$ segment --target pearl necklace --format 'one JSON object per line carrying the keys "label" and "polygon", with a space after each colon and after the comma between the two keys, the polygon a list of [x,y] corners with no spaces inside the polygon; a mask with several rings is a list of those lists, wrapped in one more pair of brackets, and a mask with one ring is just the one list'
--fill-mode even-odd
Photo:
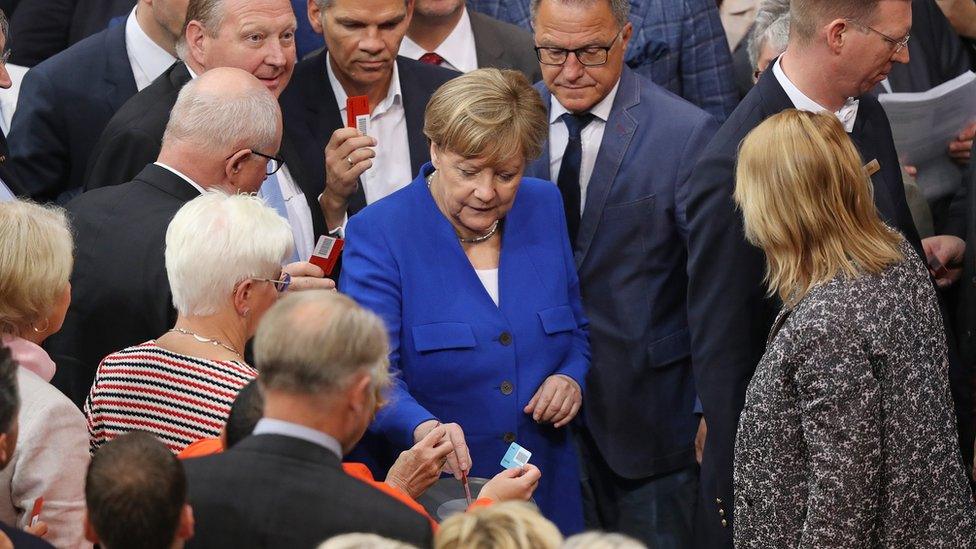
{"label": "pearl necklace", "polygon": [[[466,238],[457,235],[458,240],[462,243],[467,244],[477,244],[488,240],[495,235],[499,226],[499,220],[496,220],[490,228],[485,234],[476,237]],[[429,192],[430,190],[433,172],[426,177],[426,182]]]}
{"label": "pearl necklace", "polygon": [[202,343],[209,343],[215,346],[221,347],[229,351],[243,359],[243,357],[239,351],[232,347],[218,340],[201,336],[191,331],[174,327],[168,331],[170,332],[174,332],[194,337],[198,341]]}

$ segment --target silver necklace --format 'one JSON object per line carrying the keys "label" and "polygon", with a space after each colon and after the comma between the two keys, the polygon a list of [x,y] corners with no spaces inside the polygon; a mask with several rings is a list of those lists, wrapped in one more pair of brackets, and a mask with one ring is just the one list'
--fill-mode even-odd
{"label": "silver necklace", "polygon": [[215,346],[222,347],[238,356],[238,357],[243,358],[240,352],[234,348],[218,340],[201,336],[191,331],[174,327],[168,331],[170,332],[174,332],[194,337],[198,341],[202,343],[209,343]]}
{"label": "silver necklace", "polygon": [[[499,226],[499,220],[496,220],[490,228],[485,234],[476,237],[466,238],[457,235],[458,240],[462,243],[471,244],[481,243],[493,237],[496,233]],[[433,172],[426,177],[426,182],[429,192],[430,190]]]}

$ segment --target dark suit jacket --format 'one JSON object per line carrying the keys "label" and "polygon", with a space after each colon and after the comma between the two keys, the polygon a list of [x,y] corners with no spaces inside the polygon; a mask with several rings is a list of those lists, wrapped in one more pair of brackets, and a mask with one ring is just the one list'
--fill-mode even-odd
{"label": "dark suit jacket", "polygon": [[52,355],[64,356],[80,363],[80,367],[59,370],[52,382],[80,406],[87,395],[99,362],[110,353],[159,336],[172,326],[176,319],[164,263],[165,232],[172,218],[185,203],[199,195],[198,191],[180,177],[152,163],[143,169],[134,180],[125,184],[86,192],[70,202],[67,208],[75,235],[75,263],[72,275],[72,302],[61,330],[46,341],[45,346]]}
{"label": "dark suit jacket", "polygon": [[[698,420],[694,413],[695,396],[686,310],[685,188],[697,158],[718,127],[712,117],[625,66],[587,190],[586,203],[574,249],[590,331],[592,355],[583,410],[587,426],[608,465],[621,477],[637,479],[670,472],[695,464],[694,441]],[[552,180],[548,143],[541,158],[531,165],[525,174]],[[551,94],[539,84],[545,104],[551,105]],[[620,398],[627,393],[640,398]]]}
{"label": "dark suit jacket", "polygon": [[27,533],[15,527],[0,522],[0,531],[4,534],[11,540],[12,544],[15,549],[53,549],[52,545],[43,539]]}
{"label": "dark suit jacket", "polygon": [[19,180],[10,168],[9,159],[9,149],[7,141],[2,132],[0,132],[0,178],[9,189],[17,196],[26,196],[25,188],[20,184]]}
{"label": "dark suit jacket", "polygon": [[[135,177],[144,166],[155,161],[160,151],[162,138],[172,109],[183,86],[192,79],[185,64],[177,62],[151,84],[128,100],[111,119],[101,136],[91,156],[85,181],[87,190],[120,184]],[[327,231],[318,201],[318,196],[323,190],[324,175],[312,181],[308,180],[309,168],[303,164],[297,150],[286,134],[283,138],[279,152],[296,184],[303,190],[310,209],[314,236],[323,234]],[[312,167],[317,166],[320,173],[324,173],[322,166],[323,160],[321,154]]]}
{"label": "dark suit jacket", "polygon": [[106,29],[110,20],[131,11],[137,0],[31,0],[22,2],[18,6],[15,17],[11,18],[11,40],[9,46],[12,52],[10,62],[23,66],[32,67],[85,38]]}
{"label": "dark suit jacket", "polygon": [[[730,528],[722,528],[723,523],[731,527],[733,443],[746,388],[763,353],[768,332],[780,304],[776,300],[766,298],[763,280],[766,260],[760,250],[748,244],[744,238],[741,217],[733,202],[734,166],[739,144],[747,133],[768,117],[794,106],[772,73],[769,69],[743,100],[706,149],[691,178],[687,209],[689,229],[689,323],[692,329],[692,350],[696,385],[709,428],[701,474],[701,494],[699,532],[707,538],[702,548],[731,547]],[[875,97],[863,96],[852,136],[865,162],[877,158],[881,168],[873,177],[876,204],[883,220],[902,232],[921,255],[921,245],[906,203],[900,169],[886,115]]]}
{"label": "dark suit jacket", "polygon": [[196,524],[194,537],[187,542],[187,547],[255,547],[311,549],[330,537],[345,533],[368,532],[414,544],[418,547],[431,547],[433,531],[425,518],[389,496],[344,473],[339,458],[327,449],[311,442],[282,435],[265,434],[248,437],[221,454],[184,461],[189,490],[189,501],[193,509]]}
{"label": "dark suit jacket", "polygon": [[542,78],[541,69],[534,48],[534,41],[530,34],[518,26],[492,18],[479,12],[468,10],[475,45],[478,68],[487,67],[518,70],[524,73],[530,82],[539,82]]}
{"label": "dark suit jacket", "polygon": [[137,90],[125,44],[125,24],[103,31],[84,40],[31,69],[24,78],[18,104],[11,126],[11,161],[27,190],[28,195],[35,200],[65,203],[82,190],[88,160],[99,137],[112,116]]}
{"label": "dark suit jacket", "polygon": [[[306,169],[308,178],[300,185],[307,196],[317,197],[323,190],[325,180],[324,149],[334,131],[345,126],[345,121],[341,119],[339,108],[327,74],[326,63],[327,52],[323,50],[297,63],[291,82],[280,97],[284,121],[285,134],[296,147],[300,164]],[[429,147],[422,130],[426,105],[431,95],[443,83],[459,74],[453,71],[422,63],[400,56],[397,62],[407,126],[412,173],[418,173],[422,165],[429,160]],[[366,206],[361,185],[350,203],[350,215]]]}

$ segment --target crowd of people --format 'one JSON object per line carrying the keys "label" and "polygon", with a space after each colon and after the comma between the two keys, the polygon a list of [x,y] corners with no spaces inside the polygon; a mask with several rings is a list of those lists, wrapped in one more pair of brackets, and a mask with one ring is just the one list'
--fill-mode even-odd
{"label": "crowd of people", "polygon": [[505,549],[935,547],[976,549],[976,169],[972,166],[975,113],[939,111],[958,131],[939,144],[947,167],[937,174],[904,161],[880,95],[928,91],[976,68],[976,3],[968,0],[382,0],[0,0],[0,316],[0,494],[0,548],[257,547]]}

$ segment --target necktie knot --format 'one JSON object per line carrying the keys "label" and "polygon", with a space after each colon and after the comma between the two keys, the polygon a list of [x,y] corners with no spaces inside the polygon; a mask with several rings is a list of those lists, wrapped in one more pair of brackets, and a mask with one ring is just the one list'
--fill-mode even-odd
{"label": "necktie knot", "polygon": [[579,114],[567,113],[561,116],[569,132],[569,139],[574,140],[580,140],[582,130],[596,117],[592,113],[587,112]]}
{"label": "necktie knot", "polygon": [[420,62],[427,64],[441,66],[445,60],[442,56],[434,52],[429,52],[422,55],[419,59]]}

